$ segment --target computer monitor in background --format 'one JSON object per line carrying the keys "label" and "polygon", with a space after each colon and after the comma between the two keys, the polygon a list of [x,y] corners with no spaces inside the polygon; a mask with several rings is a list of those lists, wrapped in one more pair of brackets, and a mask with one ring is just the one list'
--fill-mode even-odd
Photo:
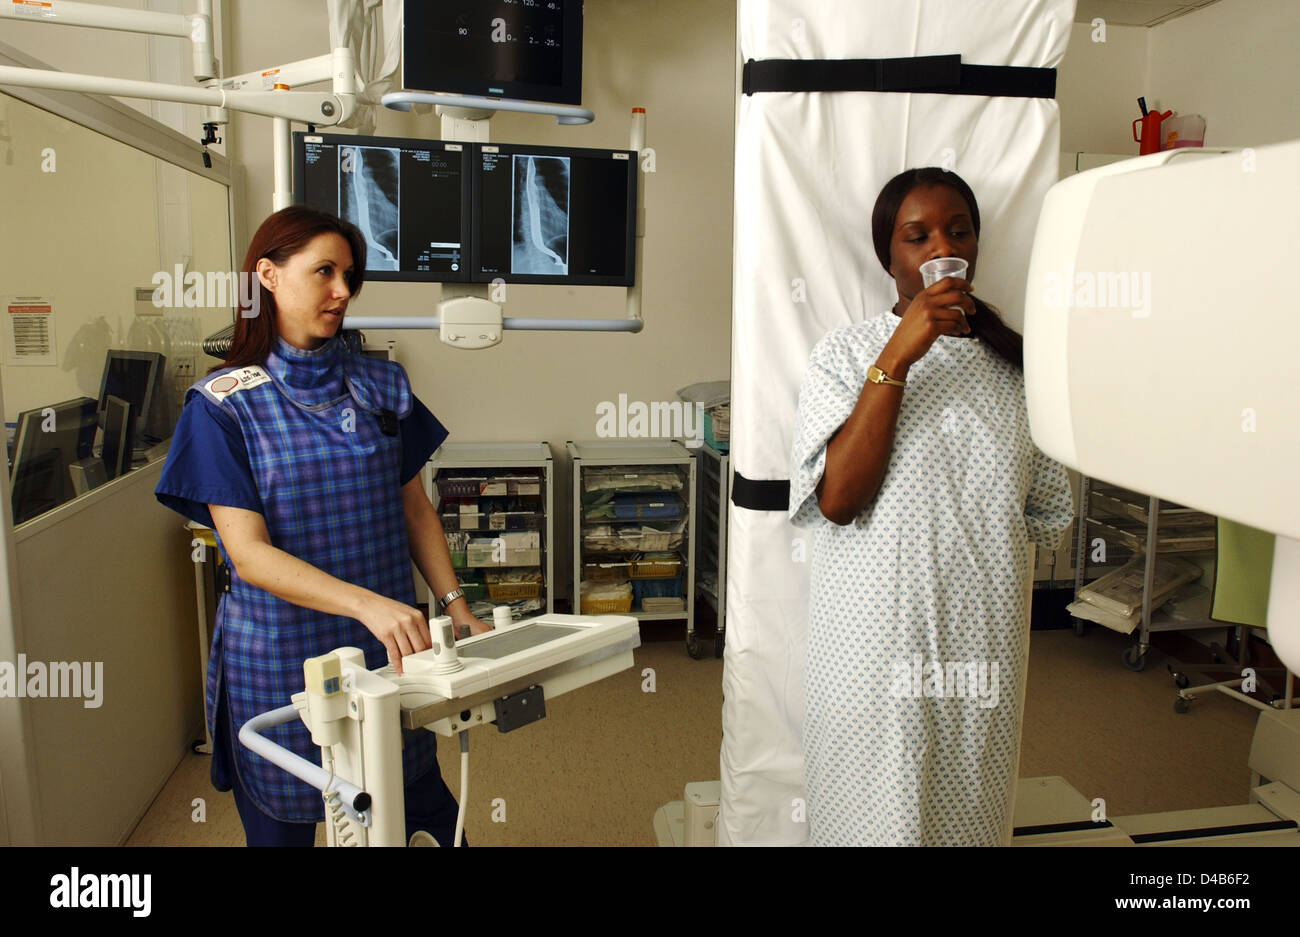
{"label": "computer monitor in background", "polygon": [[108,396],[115,396],[129,403],[131,408],[130,443],[133,448],[141,448],[157,439],[149,439],[149,422],[155,406],[160,405],[163,388],[165,358],[158,353],[114,349],[108,352],[99,395],[98,404],[101,413],[106,411]]}
{"label": "computer monitor in background", "polygon": [[107,479],[111,480],[125,473],[131,466],[130,428],[131,424],[131,404],[127,401],[110,394],[106,400],[103,418],[103,439],[101,457],[105,466]]}
{"label": "computer monitor in background", "polygon": [[70,468],[74,463],[90,458],[97,424],[97,401],[88,397],[80,397],[48,407],[25,411],[19,414],[11,480],[11,500],[15,525],[29,520],[73,498],[75,494]]}
{"label": "computer monitor in background", "polygon": [[634,281],[638,157],[631,151],[584,149],[498,144],[475,144],[472,169],[473,240],[470,253],[474,261],[473,281],[577,285],[631,286]]}
{"label": "computer monitor in background", "polygon": [[582,0],[425,0],[405,5],[402,39],[403,89],[580,105],[582,83],[583,17]]}
{"label": "computer monitor in background", "polygon": [[434,140],[335,134],[304,134],[293,134],[294,201],[332,214],[357,226],[367,240],[366,280],[425,282],[469,282],[468,145]]}

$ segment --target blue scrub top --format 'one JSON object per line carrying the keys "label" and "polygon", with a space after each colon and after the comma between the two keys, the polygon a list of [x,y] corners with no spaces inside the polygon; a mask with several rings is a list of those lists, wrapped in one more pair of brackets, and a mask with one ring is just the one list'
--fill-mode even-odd
{"label": "blue scrub top", "polygon": [[[211,525],[209,503],[242,508],[262,514],[274,544],[332,575],[406,604],[415,602],[401,494],[448,433],[411,392],[401,367],[349,356],[337,343],[306,352],[279,342],[262,366],[215,372],[192,387],[155,494],[161,503],[200,523]],[[302,685],[301,661],[344,645],[362,648],[370,669],[383,665],[384,647],[358,622],[345,616],[327,615],[288,603],[244,581],[232,567],[230,589],[221,597],[210,655],[206,694],[210,729],[221,698],[229,700],[232,737],[251,716],[284,705]],[[320,793],[238,745],[231,737],[238,773],[251,799],[268,815],[290,822],[317,822],[322,816]],[[403,764],[409,782],[436,768],[433,736],[425,731],[404,739]],[[320,757],[304,725],[293,723],[268,730],[268,737],[311,761]],[[213,755],[213,781],[219,790],[230,789],[230,768]],[[384,434],[383,409],[396,425],[396,436]]]}
{"label": "blue scrub top", "polygon": [[[196,395],[186,405],[174,433],[156,495],[161,503],[189,519],[208,527],[214,526],[208,505],[217,504],[263,513],[263,506],[256,490],[243,437],[235,421],[202,395]],[[418,399],[413,397],[411,414],[398,422],[402,448],[401,481],[404,485],[419,474],[423,466],[448,436],[448,431]]]}

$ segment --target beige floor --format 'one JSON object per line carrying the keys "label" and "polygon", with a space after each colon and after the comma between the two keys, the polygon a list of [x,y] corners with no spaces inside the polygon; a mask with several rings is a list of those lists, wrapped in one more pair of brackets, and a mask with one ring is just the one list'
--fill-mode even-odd
{"label": "beige floor", "polygon": [[[692,661],[680,642],[652,642],[637,651],[637,668],[578,692],[547,702],[548,718],[506,736],[486,728],[471,735],[470,797],[466,833],[475,845],[598,844],[653,845],[652,816],[660,805],[681,798],[685,782],[718,779],[722,663],[711,656]],[[1070,631],[1033,632],[1020,776],[1061,776],[1089,799],[1103,797],[1110,816],[1245,803],[1250,777],[1246,764],[1257,711],[1217,694],[1196,703],[1188,715],[1174,713],[1175,688],[1156,650],[1145,672],[1125,670],[1119,655],[1130,639],[1098,628],[1080,640]],[[129,845],[243,845],[242,831],[230,794],[217,794],[208,783],[206,757],[187,755],[130,839]],[[453,742],[439,744],[443,773],[454,793],[459,787],[459,766]],[[492,822],[493,801],[504,801],[506,822]],[[654,670],[655,693],[642,692],[645,668]],[[197,798],[205,809],[204,822],[195,822]]]}

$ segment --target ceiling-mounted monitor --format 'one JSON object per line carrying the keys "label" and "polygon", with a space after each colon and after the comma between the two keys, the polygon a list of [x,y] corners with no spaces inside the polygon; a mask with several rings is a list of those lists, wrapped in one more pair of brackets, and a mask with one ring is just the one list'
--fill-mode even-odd
{"label": "ceiling-mounted monitor", "polygon": [[549,147],[507,144],[474,144],[471,161],[473,222],[471,251],[473,281],[573,285],[632,286],[635,272],[635,231],[638,163],[634,151]]}
{"label": "ceiling-mounted monitor", "polygon": [[434,140],[337,134],[307,134],[299,132],[293,135],[294,201],[332,214],[358,226],[367,241],[366,280],[445,282],[468,282],[469,199],[468,148],[462,144]]}
{"label": "ceiling-mounted monitor", "polygon": [[582,31],[582,0],[406,0],[402,41],[403,85],[406,90],[436,92],[576,105],[581,103]]}

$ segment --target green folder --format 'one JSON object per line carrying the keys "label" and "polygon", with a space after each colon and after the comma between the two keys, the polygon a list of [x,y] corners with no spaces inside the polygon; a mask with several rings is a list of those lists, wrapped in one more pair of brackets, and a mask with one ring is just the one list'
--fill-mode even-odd
{"label": "green folder", "polygon": [[1217,529],[1217,555],[1211,617],[1216,620],[1256,627],[1266,627],[1275,535],[1219,517]]}

